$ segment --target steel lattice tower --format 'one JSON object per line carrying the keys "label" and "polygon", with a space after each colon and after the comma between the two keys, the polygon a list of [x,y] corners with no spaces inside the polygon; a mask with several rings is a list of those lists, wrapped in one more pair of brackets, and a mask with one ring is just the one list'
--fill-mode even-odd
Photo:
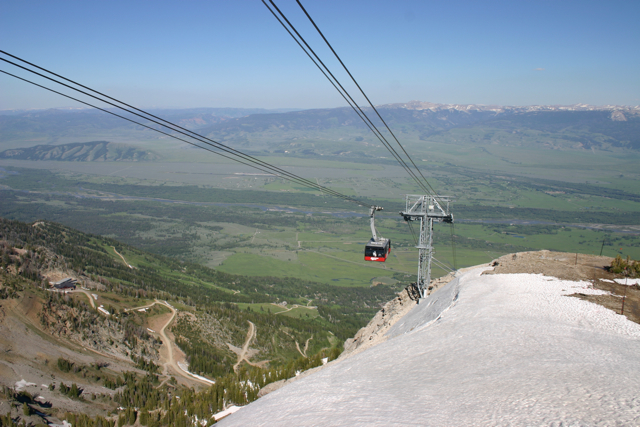
{"label": "steel lattice tower", "polygon": [[404,217],[405,221],[420,221],[420,228],[418,244],[416,247],[419,249],[419,260],[417,280],[417,285],[421,298],[426,298],[431,278],[431,266],[434,252],[433,245],[433,225],[434,221],[449,223],[453,223],[453,216],[449,211],[449,198],[442,196],[420,195],[406,195],[406,209],[399,214]]}

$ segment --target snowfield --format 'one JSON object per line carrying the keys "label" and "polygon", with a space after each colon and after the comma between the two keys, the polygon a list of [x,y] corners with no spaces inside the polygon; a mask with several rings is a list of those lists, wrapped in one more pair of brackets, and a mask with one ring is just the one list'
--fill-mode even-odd
{"label": "snowfield", "polygon": [[472,270],[440,289],[414,308],[388,332],[389,340],[297,381],[260,399],[221,421],[221,426],[366,426],[374,425],[457,426],[499,425],[530,426],[585,426],[640,425],[640,326],[605,308],[567,295],[600,293],[585,282],[571,282],[532,274],[480,275],[486,267]]}

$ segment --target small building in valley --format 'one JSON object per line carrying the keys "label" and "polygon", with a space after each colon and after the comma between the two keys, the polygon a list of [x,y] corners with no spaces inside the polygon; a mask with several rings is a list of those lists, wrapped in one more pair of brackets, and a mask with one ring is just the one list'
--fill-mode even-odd
{"label": "small building in valley", "polygon": [[55,289],[63,291],[66,290],[72,290],[76,288],[76,284],[77,284],[76,280],[71,278],[66,278],[59,281],[52,283],[52,285]]}

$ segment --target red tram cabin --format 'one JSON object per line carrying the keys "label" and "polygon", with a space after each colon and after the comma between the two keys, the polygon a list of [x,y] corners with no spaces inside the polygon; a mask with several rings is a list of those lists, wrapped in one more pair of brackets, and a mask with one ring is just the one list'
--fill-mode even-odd
{"label": "red tram cabin", "polygon": [[375,212],[383,210],[383,207],[371,206],[370,211],[370,224],[372,235],[371,240],[366,244],[364,257],[365,261],[370,261],[385,262],[389,253],[390,253],[391,245],[390,239],[383,238],[378,236],[375,226]]}
{"label": "red tram cabin", "polygon": [[391,240],[382,238],[377,241],[369,241],[365,247],[364,261],[370,261],[385,262],[390,252],[391,248]]}

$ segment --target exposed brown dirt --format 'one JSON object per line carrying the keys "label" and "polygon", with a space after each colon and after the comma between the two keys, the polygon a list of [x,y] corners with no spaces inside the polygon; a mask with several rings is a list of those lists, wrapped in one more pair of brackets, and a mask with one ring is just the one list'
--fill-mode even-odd
{"label": "exposed brown dirt", "polygon": [[237,354],[238,358],[237,362],[233,367],[234,372],[236,372],[240,364],[244,361],[250,364],[249,359],[258,352],[257,351],[249,347],[251,343],[256,337],[256,327],[252,322],[248,321],[249,327],[245,341],[242,348],[240,349],[228,343],[228,347]]}
{"label": "exposed brown dirt", "polygon": [[[34,385],[27,385],[24,389],[33,395],[39,395],[61,413],[67,411],[82,412],[92,416],[105,413],[113,408],[113,404],[97,400],[84,402],[67,398],[57,391],[60,382],[67,384],[76,383],[83,390],[83,394],[104,394],[113,395],[114,391],[105,388],[98,384],[93,384],[77,374],[71,372],[65,373],[58,370],[56,364],[59,357],[65,358],[75,364],[88,365],[98,362],[109,364],[108,371],[114,373],[133,369],[130,364],[122,364],[119,360],[92,352],[74,343],[51,336],[41,329],[37,316],[40,308],[39,300],[26,290],[22,298],[0,300],[0,380],[0,384],[9,387],[14,387],[17,382],[23,380]],[[56,385],[56,391],[51,391],[47,387],[52,383]],[[56,421],[55,416],[48,420]]]}
{"label": "exposed brown dirt", "polygon": [[[624,277],[609,272],[608,268],[611,264],[613,258],[601,256],[544,251],[524,252],[506,255],[492,262],[495,270],[482,273],[485,274],[511,274],[522,273],[541,274],[566,280],[591,282],[594,288],[609,292],[611,295],[586,295],[576,294],[575,297],[601,305],[619,314],[623,314],[633,322],[640,323],[640,287],[613,283],[613,279],[620,279]],[[624,312],[621,310],[624,298]]]}
{"label": "exposed brown dirt", "polygon": [[611,263],[612,259],[610,257],[548,251],[543,249],[542,251],[524,252],[506,255],[497,259],[490,264],[495,267],[493,271],[487,271],[483,274],[513,274],[520,273],[541,274],[558,278],[563,280],[586,281],[602,278],[615,278],[606,269]]}
{"label": "exposed brown dirt", "polygon": [[152,305],[157,303],[165,306],[172,311],[166,315],[159,316],[152,321],[153,329],[161,338],[163,343],[159,351],[160,361],[163,366],[163,374],[176,376],[179,382],[189,387],[208,385],[210,384],[189,375],[181,369],[178,363],[186,361],[186,356],[175,343],[175,337],[170,331],[170,326],[177,315],[183,316],[192,314],[183,312],[179,314],[174,308],[160,301],[155,301]]}

